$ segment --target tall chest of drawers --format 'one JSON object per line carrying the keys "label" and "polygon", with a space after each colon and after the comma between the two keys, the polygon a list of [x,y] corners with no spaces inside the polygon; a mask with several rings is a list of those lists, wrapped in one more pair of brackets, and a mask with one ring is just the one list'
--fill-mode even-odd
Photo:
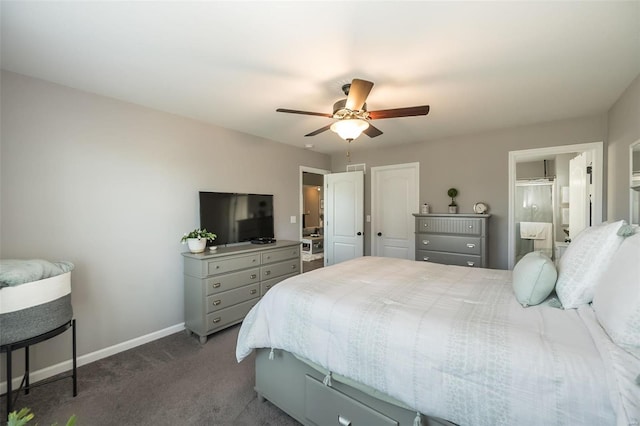
{"label": "tall chest of drawers", "polygon": [[488,268],[488,235],[490,214],[414,214],[416,221],[415,231],[416,260],[455,265]]}
{"label": "tall chest of drawers", "polygon": [[300,242],[292,241],[279,241],[269,245],[244,245],[220,248],[213,252],[197,253],[183,253],[184,261],[184,293],[185,327],[187,331],[198,335],[201,343],[206,343],[208,335],[241,322],[249,311],[270,288],[282,280],[300,273]]}

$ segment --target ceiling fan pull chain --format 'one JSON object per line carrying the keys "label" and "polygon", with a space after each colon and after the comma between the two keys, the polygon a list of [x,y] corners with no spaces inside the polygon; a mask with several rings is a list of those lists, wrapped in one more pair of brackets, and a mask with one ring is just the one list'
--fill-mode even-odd
{"label": "ceiling fan pull chain", "polygon": [[350,144],[352,139],[348,139],[347,142],[348,142],[347,157],[347,162],[350,163],[351,161],[350,148]]}

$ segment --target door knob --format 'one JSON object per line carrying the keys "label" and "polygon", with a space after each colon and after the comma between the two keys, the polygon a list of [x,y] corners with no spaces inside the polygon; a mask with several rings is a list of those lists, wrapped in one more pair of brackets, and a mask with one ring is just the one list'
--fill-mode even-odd
{"label": "door knob", "polygon": [[377,233],[378,236],[382,236],[382,233],[380,232]]}
{"label": "door knob", "polygon": [[362,235],[362,232],[357,232],[358,237],[359,236]]}

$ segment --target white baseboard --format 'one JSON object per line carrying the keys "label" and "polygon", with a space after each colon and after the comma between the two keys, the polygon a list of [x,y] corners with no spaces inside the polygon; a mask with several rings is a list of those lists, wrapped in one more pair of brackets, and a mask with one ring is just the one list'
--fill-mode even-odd
{"label": "white baseboard", "polygon": [[[79,367],[99,360],[136,347],[184,330],[184,322],[176,325],[142,336],[90,353],[77,357],[77,366]],[[70,359],[55,365],[31,372],[29,377],[31,383],[35,383],[39,381],[71,370],[74,362]],[[22,376],[12,379],[12,389],[16,390],[22,380]],[[0,394],[6,393],[7,387],[6,381],[0,383]]]}

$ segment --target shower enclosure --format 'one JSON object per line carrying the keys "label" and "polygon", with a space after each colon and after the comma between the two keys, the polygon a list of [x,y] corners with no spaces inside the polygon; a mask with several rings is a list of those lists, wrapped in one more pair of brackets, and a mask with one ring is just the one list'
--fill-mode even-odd
{"label": "shower enclosure", "polygon": [[535,250],[540,250],[553,258],[553,250],[555,214],[555,180],[545,179],[521,180],[516,182],[515,195],[515,219],[516,227],[515,231],[516,263],[526,254]]}

